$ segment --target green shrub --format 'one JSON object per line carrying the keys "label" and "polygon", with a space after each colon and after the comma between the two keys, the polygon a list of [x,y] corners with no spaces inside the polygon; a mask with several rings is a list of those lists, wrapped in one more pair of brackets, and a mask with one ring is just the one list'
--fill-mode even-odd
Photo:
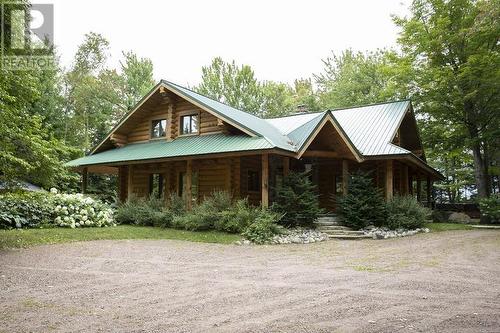
{"label": "green shrub", "polygon": [[23,191],[0,195],[0,229],[23,228],[34,228],[44,224],[52,224],[53,222],[52,215],[54,208],[51,200],[51,196],[49,193],[29,192]]}
{"label": "green shrub", "polygon": [[481,214],[489,220],[488,223],[500,223],[500,194],[493,194],[488,198],[479,199],[479,203]]}
{"label": "green shrub", "polygon": [[280,214],[284,214],[283,218],[280,220],[280,224],[291,227],[298,226],[311,226],[313,223],[322,212],[320,207],[315,185],[309,179],[308,173],[299,173],[291,172],[288,176],[283,179],[282,185],[276,188],[274,202],[272,206],[272,210]]}
{"label": "green shrub", "polygon": [[277,213],[270,210],[265,209],[260,211],[259,211],[253,223],[250,224],[242,234],[245,238],[257,244],[263,244],[269,241],[274,235],[279,234],[283,232],[283,228],[277,224],[282,216]]}
{"label": "green shrub", "polygon": [[145,226],[155,226],[166,227],[171,226],[174,215],[172,211],[168,209],[164,199],[151,196],[146,199],[132,197],[126,202],[119,205],[116,211],[115,216],[116,221],[121,224],[133,224]]}
{"label": "green shrub", "polygon": [[388,217],[386,222],[379,226],[385,226],[393,230],[400,228],[409,229],[414,229],[423,227],[427,218],[432,213],[429,209],[423,206],[412,196],[397,196],[390,200],[387,204]]}
{"label": "green shrub", "polygon": [[181,215],[185,213],[186,211],[186,207],[184,199],[178,195],[174,192],[171,192],[168,196],[167,202],[167,206],[170,211],[171,211],[172,215]]}
{"label": "green shrub", "polygon": [[65,227],[97,227],[114,225],[113,213],[109,206],[90,197],[79,194],[69,194],[57,193],[56,189],[51,189],[51,192],[23,192],[11,193],[0,196],[0,228],[33,228],[38,227],[44,224]]}
{"label": "green shrub", "polygon": [[218,216],[214,223],[214,227],[216,230],[223,231],[231,233],[240,233],[244,231],[255,219],[259,212],[259,208],[256,208],[249,205],[247,199],[243,199],[235,202],[232,206],[227,209],[222,211]]}
{"label": "green shrub", "polygon": [[387,216],[385,203],[380,190],[376,188],[368,174],[358,170],[355,174],[351,174],[348,185],[348,194],[342,197],[338,200],[339,204],[339,214],[343,219],[345,225],[356,229],[361,229],[370,225],[376,225],[380,226],[384,224]]}
{"label": "green shrub", "polygon": [[204,212],[200,213],[196,213],[190,212],[192,213],[187,213],[183,215],[174,216],[173,218],[172,225],[174,228],[183,229],[191,231],[203,231],[213,229],[213,221],[214,223],[213,215],[207,214]]}
{"label": "green shrub", "polygon": [[181,228],[192,231],[197,231],[214,229],[216,221],[221,220],[221,214],[223,211],[227,211],[231,209],[231,197],[227,192],[219,191],[214,191],[209,197],[205,197],[202,202],[194,207],[191,211],[184,214],[175,216],[173,219],[172,225],[176,228]]}

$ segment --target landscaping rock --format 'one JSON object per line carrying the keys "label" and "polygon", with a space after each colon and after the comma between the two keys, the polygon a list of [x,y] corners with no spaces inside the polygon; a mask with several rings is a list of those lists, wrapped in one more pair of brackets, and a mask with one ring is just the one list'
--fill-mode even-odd
{"label": "landscaping rock", "polygon": [[428,233],[430,230],[427,228],[419,228],[412,230],[400,228],[396,230],[390,230],[385,227],[379,227],[370,226],[362,230],[364,234],[370,236],[374,239],[386,239],[391,238],[411,236],[420,233]]}
{"label": "landscaping rock", "polygon": [[467,224],[471,223],[471,219],[467,214],[458,212],[454,212],[448,217],[448,221],[454,223],[458,223]]}
{"label": "landscaping rock", "polygon": [[[284,234],[276,235],[267,243],[269,244],[306,244],[324,241],[328,239],[328,235],[317,230],[311,229],[302,229],[298,228],[289,230]],[[253,244],[248,240],[237,241],[236,244],[241,245],[248,245]]]}

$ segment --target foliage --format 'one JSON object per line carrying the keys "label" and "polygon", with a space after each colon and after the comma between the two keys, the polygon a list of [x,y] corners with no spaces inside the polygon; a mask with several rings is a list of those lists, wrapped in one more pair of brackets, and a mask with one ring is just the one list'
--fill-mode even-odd
{"label": "foliage", "polygon": [[57,193],[56,189],[51,189],[51,192],[36,193],[28,192],[20,192],[8,193],[0,196],[0,228],[33,228],[45,225],[68,227],[74,228],[79,227],[94,227],[113,226],[114,222],[112,210],[106,205],[98,201],[80,194],[67,194]]}
{"label": "foliage", "polygon": [[57,193],[56,189],[51,189],[52,196],[53,220],[57,226],[74,228],[83,227],[103,227],[114,226],[113,211],[106,205],[101,202],[88,197],[86,197],[81,194],[69,194]]}
{"label": "foliage", "polygon": [[235,201],[232,206],[227,209],[219,213],[218,219],[215,220],[214,225],[215,230],[223,231],[233,233],[241,233],[251,224],[252,224],[256,217],[259,213],[259,208],[249,206],[247,199],[243,199]]}
{"label": "foliage", "polygon": [[275,117],[293,113],[296,109],[298,105],[305,105],[309,111],[317,111],[319,108],[318,102],[310,79],[299,79],[295,81],[293,87],[285,83],[270,81],[258,81],[255,77],[254,72],[250,66],[246,65],[238,66],[234,60],[231,62],[225,62],[222,58],[218,57],[213,59],[211,65],[202,68],[202,83],[194,89],[204,95],[250,113],[265,117]]}
{"label": "foliage", "polygon": [[431,212],[429,209],[423,206],[412,196],[396,196],[387,203],[387,210],[388,216],[386,222],[385,222],[377,226],[385,226],[393,230],[400,228],[409,229],[414,229],[423,227],[427,218]]}
{"label": "foliage", "polygon": [[398,99],[402,99],[407,97],[408,92],[404,90],[405,85],[398,81],[402,79],[400,66],[397,60],[397,55],[393,52],[384,50],[380,50],[375,52],[355,52],[349,49],[344,51],[339,55],[335,54],[323,60],[324,68],[323,73],[314,75],[319,88],[319,94],[320,102],[323,108],[336,108],[375,103]]}
{"label": "foliage", "polygon": [[371,178],[368,174],[361,171],[358,171],[350,175],[348,186],[348,194],[339,199],[339,213],[343,218],[345,225],[357,229],[361,229],[370,225],[374,225],[379,226],[384,225],[387,215],[384,200],[379,190],[374,186]]}
{"label": "foliage", "polygon": [[274,235],[282,233],[283,229],[277,223],[280,219],[280,214],[267,209],[262,209],[256,216],[254,222],[249,225],[242,234],[245,238],[257,244],[263,244],[269,241]]}
{"label": "foliage", "polygon": [[[227,192],[221,191],[215,191],[208,197],[204,198],[204,200],[190,211],[183,215],[175,216],[173,220],[172,225],[177,228],[182,228],[193,231],[200,230],[207,230],[214,229],[216,221],[220,219],[222,212],[230,210],[232,201],[231,197]],[[221,226],[220,222],[216,225]]]}
{"label": "foliage", "polygon": [[440,170],[445,177],[444,181],[439,182],[434,185],[436,201],[441,202],[448,202],[452,203],[465,201],[467,193],[471,193],[475,188],[473,170],[473,160],[470,152],[463,146],[463,134],[461,130],[451,122],[443,123],[423,118],[420,122],[420,128],[422,132],[422,137],[426,146],[426,156],[433,166]]}
{"label": "foliage", "polygon": [[280,224],[290,227],[299,226],[311,226],[313,223],[322,212],[322,210],[319,206],[318,194],[316,192],[316,186],[310,181],[308,173],[304,173],[290,172],[288,176],[284,177],[282,185],[275,189],[275,198],[272,206],[272,210],[285,215],[280,220]]}
{"label": "foliage", "polygon": [[0,229],[23,228],[34,228],[52,222],[52,216],[53,206],[51,201],[45,193],[20,191],[18,192],[4,194],[0,196]]}
{"label": "foliage", "polygon": [[488,198],[484,198],[479,201],[480,210],[482,215],[486,217],[489,221],[487,222],[494,223],[500,223],[500,194],[496,194],[492,195]]}
{"label": "foliage", "polygon": [[14,230],[0,230],[0,249],[26,247],[41,244],[52,244],[79,241],[102,240],[141,239],[171,239],[197,242],[231,244],[240,239],[240,235],[229,234],[216,231],[194,232],[164,228],[122,225],[111,228],[87,228],[71,229],[61,228]]}
{"label": "foliage", "polygon": [[234,61],[230,62],[226,62],[219,57],[215,57],[212,61],[211,65],[206,67],[202,67],[202,83],[196,89],[199,93],[239,109],[252,113],[260,113],[262,95],[260,89],[260,85],[254,75],[254,73],[250,66],[246,65],[238,66]]}
{"label": "foliage", "polygon": [[171,225],[174,218],[174,213],[168,208],[164,198],[158,198],[154,196],[150,196],[148,199],[131,197],[126,202],[119,205],[114,216],[118,224],[129,224],[145,226],[152,226],[167,227]]}
{"label": "foliage", "polygon": [[456,142],[457,146],[472,152],[477,192],[480,198],[486,197],[490,192],[488,174],[491,153],[499,150],[500,118],[500,56],[498,38],[500,31],[500,7],[497,1],[445,0],[414,0],[410,8],[412,15],[408,18],[395,18],[395,22],[403,30],[398,41],[414,75],[414,89],[418,112],[426,115],[428,122],[435,122],[437,128],[449,123],[460,136]]}
{"label": "foliage", "polygon": [[153,77],[153,65],[151,60],[147,58],[139,58],[134,52],[128,51],[130,52],[122,52],[122,53],[126,61],[120,63],[123,80],[123,103],[126,110],[130,110],[155,84]]}

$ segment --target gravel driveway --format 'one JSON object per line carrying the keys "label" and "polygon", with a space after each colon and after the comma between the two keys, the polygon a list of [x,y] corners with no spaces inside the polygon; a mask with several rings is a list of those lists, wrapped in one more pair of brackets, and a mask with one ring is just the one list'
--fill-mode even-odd
{"label": "gravel driveway", "polygon": [[451,332],[500,332],[500,230],[479,230],[423,234],[406,238],[377,241],[330,241],[318,244],[271,246],[243,246],[195,243],[176,241],[97,241],[45,246],[0,252],[0,331],[11,332],[235,332],[307,332],[358,331],[369,332],[420,331]]}

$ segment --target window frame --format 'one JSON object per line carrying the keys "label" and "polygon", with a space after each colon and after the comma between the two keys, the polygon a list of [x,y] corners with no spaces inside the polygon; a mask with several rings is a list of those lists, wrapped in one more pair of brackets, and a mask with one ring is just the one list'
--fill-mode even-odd
{"label": "window frame", "polygon": [[[149,132],[150,136],[150,140],[154,140],[163,139],[167,137],[168,120],[166,118],[162,117],[158,118],[154,118],[150,120],[150,130]],[[159,136],[157,137],[153,137],[154,126],[154,122],[160,122],[160,125],[162,121],[165,121],[164,135]]]}
{"label": "window frame", "polygon": [[[159,173],[152,173],[150,174],[149,175],[149,187],[148,185],[149,191],[148,190],[150,196],[151,195],[155,192],[156,189],[157,193],[157,198],[161,198],[162,197],[164,193],[163,192],[165,184],[165,178],[163,174]],[[158,177],[157,182],[158,180],[158,185],[157,183],[158,188],[155,188],[155,179],[156,175]]]}
{"label": "window frame", "polygon": [[[256,193],[260,193],[261,189],[261,186],[260,173],[258,170],[248,169],[247,172],[247,191],[249,192]],[[256,182],[254,185],[252,180],[251,174],[255,175],[256,179]],[[257,185],[256,188],[252,187],[256,184]]]}
{"label": "window frame", "polygon": [[[200,131],[200,114],[198,113],[190,113],[186,114],[180,115],[179,120],[179,136],[199,135]],[[190,132],[185,133],[183,123],[184,125],[184,118],[186,118],[187,117],[191,118],[190,119],[189,124]],[[196,117],[196,130],[195,132],[191,131],[193,124],[192,117]]]}

